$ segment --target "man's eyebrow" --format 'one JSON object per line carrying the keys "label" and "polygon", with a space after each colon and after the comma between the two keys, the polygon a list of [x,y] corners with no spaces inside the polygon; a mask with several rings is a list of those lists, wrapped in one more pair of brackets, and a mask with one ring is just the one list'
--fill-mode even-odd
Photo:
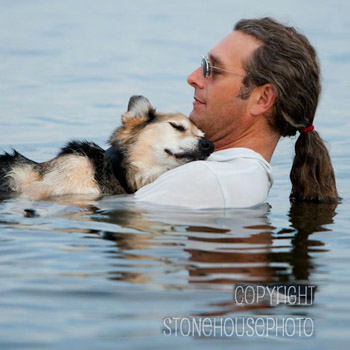
{"label": "man's eyebrow", "polygon": [[224,66],[224,65],[221,59],[217,56],[211,53],[208,54],[209,59],[211,62],[213,66],[220,66],[222,69]]}

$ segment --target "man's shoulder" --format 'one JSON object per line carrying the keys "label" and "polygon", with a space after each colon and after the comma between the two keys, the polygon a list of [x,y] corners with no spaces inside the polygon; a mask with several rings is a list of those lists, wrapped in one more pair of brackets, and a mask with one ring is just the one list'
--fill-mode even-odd
{"label": "man's shoulder", "polygon": [[253,159],[268,163],[262,156],[262,155],[255,151],[249,148],[241,147],[237,147],[233,148],[229,148],[217,151],[216,151],[209,156],[208,161],[229,162],[238,159]]}
{"label": "man's shoulder", "polygon": [[214,152],[207,160],[203,160],[190,162],[169,171],[160,176],[162,178],[169,178],[175,175],[178,180],[182,177],[196,178],[201,175],[206,174],[210,174],[217,176],[223,171],[224,173],[237,171],[241,173],[245,170],[250,172],[258,170],[263,171],[270,175],[271,171],[271,166],[259,153],[247,148],[231,148]]}

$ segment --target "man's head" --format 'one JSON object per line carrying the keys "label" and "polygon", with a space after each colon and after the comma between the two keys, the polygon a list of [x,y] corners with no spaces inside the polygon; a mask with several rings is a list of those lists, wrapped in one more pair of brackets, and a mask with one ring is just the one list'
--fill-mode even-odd
{"label": "man's head", "polygon": [[202,69],[198,68],[188,78],[188,83],[195,88],[195,98],[193,111],[190,115],[191,120],[206,133],[207,137],[215,142],[226,136],[229,132],[233,140],[241,138],[255,128],[265,126],[271,133],[275,132],[282,136],[294,136],[297,130],[308,125],[312,124],[318,101],[320,90],[319,67],[316,52],[304,35],[298,34],[294,28],[285,26],[269,18],[255,19],[241,20],[235,26],[233,31],[209,51],[209,62],[214,66],[238,73],[236,74],[214,69],[212,75],[206,79],[202,74]]}
{"label": "man's head", "polygon": [[[244,19],[235,24],[234,31],[212,48],[209,53],[210,64],[222,69],[213,69],[213,74],[205,78],[201,69],[197,69],[188,78],[188,83],[195,88],[195,97],[194,108],[189,118],[205,133],[207,138],[213,142],[217,150],[233,147],[248,147],[258,152],[269,161],[280,136],[293,136],[299,130],[312,125],[319,99],[321,89],[320,78],[320,70],[316,51],[305,36],[297,32],[294,28],[283,25],[270,18]],[[290,176],[292,183],[291,199],[302,200],[324,202],[337,202],[339,198],[336,186],[334,171],[328,151],[320,135],[311,127],[309,132],[301,132],[295,144],[295,155]]]}
{"label": "man's head", "polygon": [[250,114],[251,102],[249,99],[242,99],[239,95],[244,77],[247,73],[244,68],[243,64],[261,44],[260,42],[253,37],[234,30],[210,50],[208,54],[208,59],[209,63],[212,67],[210,77],[204,77],[202,68],[201,67],[194,71],[188,78],[188,83],[195,88],[193,110],[190,115],[190,119],[202,130],[205,132],[207,138],[214,142],[227,138],[228,133],[233,138],[239,138],[243,130],[242,125],[248,126],[253,120]]}

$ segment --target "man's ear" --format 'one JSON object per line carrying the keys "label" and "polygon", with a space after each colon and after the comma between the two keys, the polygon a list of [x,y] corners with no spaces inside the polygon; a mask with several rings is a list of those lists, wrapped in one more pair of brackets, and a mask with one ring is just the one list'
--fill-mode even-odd
{"label": "man's ear", "polygon": [[264,114],[272,109],[276,99],[276,93],[274,87],[269,83],[255,88],[251,94],[250,99],[250,106],[249,111],[252,116],[258,116]]}
{"label": "man's ear", "polygon": [[124,125],[130,121],[137,123],[142,123],[151,120],[154,116],[155,110],[152,106],[148,99],[143,96],[137,96],[135,95],[130,98],[128,105],[128,109],[122,116],[122,122]]}

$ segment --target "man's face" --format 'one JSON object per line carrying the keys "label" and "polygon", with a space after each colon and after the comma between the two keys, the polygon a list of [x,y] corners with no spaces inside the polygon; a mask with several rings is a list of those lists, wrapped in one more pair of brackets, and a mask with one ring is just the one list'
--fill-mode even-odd
{"label": "man's face", "polygon": [[206,138],[210,139],[213,143],[228,136],[229,132],[232,138],[239,137],[244,133],[245,123],[247,123],[249,112],[249,99],[243,100],[237,96],[240,90],[243,78],[246,73],[243,67],[242,62],[250,56],[254,50],[260,46],[260,42],[251,36],[242,33],[238,31],[234,31],[228,35],[211,49],[208,54],[210,64],[228,71],[235,72],[236,74],[212,69],[212,73],[209,77],[205,78],[202,73],[202,68],[200,67],[190,74],[187,80],[190,85],[195,89],[194,96],[193,109],[190,115],[191,121],[205,133]]}

